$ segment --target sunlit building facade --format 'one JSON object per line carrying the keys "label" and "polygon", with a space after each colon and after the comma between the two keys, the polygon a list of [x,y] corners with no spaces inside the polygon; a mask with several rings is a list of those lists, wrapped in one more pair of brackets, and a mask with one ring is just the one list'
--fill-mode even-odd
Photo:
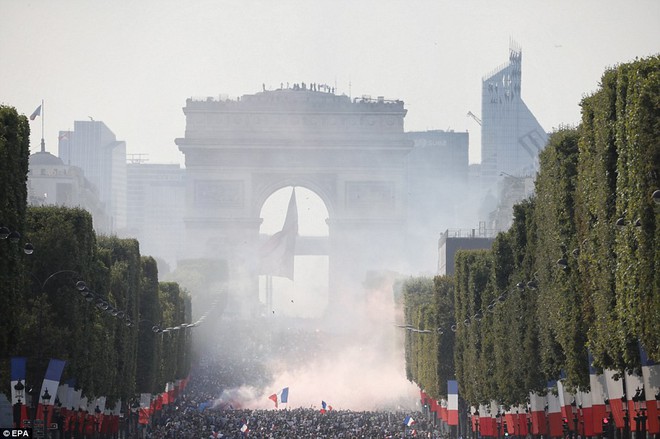
{"label": "sunlit building facade", "polygon": [[115,135],[102,121],[91,121],[74,121],[74,131],[60,131],[59,138],[59,156],[65,164],[79,167],[84,171],[85,175],[99,191],[99,197],[104,204],[112,219],[112,231],[125,230],[127,213],[126,196],[127,192],[126,173],[126,142],[117,140]]}
{"label": "sunlit building facade", "polygon": [[533,176],[538,168],[538,154],[546,145],[548,136],[523,100],[521,94],[521,75],[522,53],[520,48],[512,44],[507,62],[482,79],[481,169],[481,179],[482,187],[490,187],[500,177],[507,174],[519,177],[526,176]]}

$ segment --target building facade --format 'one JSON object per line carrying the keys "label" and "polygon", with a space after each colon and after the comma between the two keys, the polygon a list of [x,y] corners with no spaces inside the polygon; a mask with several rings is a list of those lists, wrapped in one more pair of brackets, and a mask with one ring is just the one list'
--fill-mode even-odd
{"label": "building facade", "polygon": [[439,230],[449,227],[458,227],[462,224],[473,221],[476,210],[469,182],[469,134],[465,132],[434,130],[419,132],[406,132],[406,138],[412,141],[413,147],[406,157],[408,195],[407,200],[407,258],[416,273],[434,273],[436,269],[435,262],[437,250],[435,239]]}
{"label": "building facade", "polygon": [[481,156],[481,184],[483,188],[491,187],[501,177],[502,173],[509,174],[519,177],[534,176],[538,168],[538,154],[546,145],[548,136],[522,98],[522,50],[513,43],[509,54],[509,61],[482,79]]}
{"label": "building facade", "polygon": [[36,206],[54,205],[86,209],[92,216],[94,229],[97,233],[104,234],[110,233],[111,219],[100,200],[96,187],[87,180],[82,169],[74,166],[65,165],[61,159],[47,152],[42,147],[42,151],[29,155],[29,168],[27,185],[28,189],[28,204]]}
{"label": "building facade", "polygon": [[495,239],[496,231],[486,229],[485,223],[481,222],[478,229],[448,229],[442,233],[438,242],[438,264],[437,275],[453,275],[455,270],[455,255],[458,250],[473,250],[490,249]]}
{"label": "building facade", "polygon": [[128,162],[127,169],[127,226],[124,234],[138,239],[142,253],[154,256],[164,260],[171,267],[175,267],[177,260],[182,259],[184,228],[183,220],[185,209],[185,170],[177,164],[158,164],[142,163],[138,161]]}
{"label": "building facade", "polygon": [[325,87],[300,85],[243,96],[237,100],[210,99],[204,100],[187,100],[184,110],[186,117],[185,137],[175,140],[186,160],[186,256],[224,259],[228,261],[231,291],[242,291],[245,298],[256,298],[258,291],[257,272],[261,208],[268,197],[278,189],[289,186],[302,186],[315,192],[323,201],[328,210],[329,242],[323,247],[328,249],[330,290],[335,295],[330,299],[334,304],[347,303],[360,286],[368,269],[399,269],[404,249],[406,214],[406,171],[405,158],[412,148],[403,131],[403,120],[406,113],[403,102],[367,97],[352,99]]}
{"label": "building facade", "polygon": [[59,156],[65,164],[80,167],[87,177],[98,190],[100,198],[112,220],[111,228],[114,232],[124,230],[127,224],[127,211],[126,198],[127,194],[126,171],[126,142],[117,140],[115,135],[102,121],[74,121],[74,131],[60,131],[59,140]]}

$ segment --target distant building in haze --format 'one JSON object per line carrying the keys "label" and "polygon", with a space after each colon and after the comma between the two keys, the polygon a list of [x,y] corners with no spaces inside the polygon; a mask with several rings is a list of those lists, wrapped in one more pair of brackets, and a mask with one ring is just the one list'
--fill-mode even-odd
{"label": "distant building in haze", "polygon": [[437,235],[438,231],[447,227],[457,226],[473,219],[464,217],[471,206],[465,206],[470,194],[469,181],[469,134],[465,132],[433,130],[427,131],[405,133],[407,139],[411,140],[414,148],[406,155],[407,177],[407,226],[408,230],[407,249],[407,258],[422,272],[434,272],[437,248],[434,239],[428,239]]}
{"label": "distant building in haze", "polygon": [[453,230],[449,229],[442,233],[438,243],[438,266],[437,275],[453,275],[455,270],[455,255],[458,250],[471,250],[490,249],[495,239],[495,231],[487,229],[482,221],[478,229],[462,230]]}
{"label": "distant building in haze", "polygon": [[115,135],[102,121],[74,121],[74,131],[60,131],[59,140],[59,155],[65,164],[79,167],[84,171],[86,176],[98,190],[100,198],[112,218],[112,232],[123,230],[126,226],[127,210],[126,201],[127,188],[126,177],[126,142],[117,140]]}
{"label": "distant building in haze", "polygon": [[81,208],[87,210],[92,216],[94,229],[99,233],[106,234],[110,233],[110,219],[99,198],[97,189],[86,179],[83,170],[77,167],[65,165],[61,159],[49,153],[42,147],[41,151],[29,156],[29,168],[27,185],[28,189],[28,204],[35,206],[52,205]]}
{"label": "distant building in haze", "polygon": [[125,234],[137,238],[140,243],[141,253],[161,258],[167,262],[170,267],[174,267],[181,256],[181,252],[184,240],[184,225],[183,220],[185,208],[185,169],[181,168],[179,164],[155,164],[143,163],[138,160],[129,160],[127,167],[127,226]]}
{"label": "distant building in haze", "polygon": [[500,177],[502,172],[517,176],[534,176],[538,167],[538,154],[546,145],[548,136],[521,97],[521,75],[522,53],[520,48],[512,44],[508,62],[496,69],[482,80],[481,148],[481,183],[483,188],[491,187]]}

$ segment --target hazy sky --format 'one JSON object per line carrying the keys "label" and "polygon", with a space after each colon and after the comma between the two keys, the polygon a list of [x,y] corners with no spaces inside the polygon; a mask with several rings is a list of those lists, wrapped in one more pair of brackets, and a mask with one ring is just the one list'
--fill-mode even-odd
{"label": "hazy sky", "polygon": [[[128,153],[146,153],[151,163],[184,161],[173,140],[184,136],[185,120],[182,110],[187,98],[224,95],[235,97],[288,83],[312,82],[336,85],[338,92],[353,96],[369,95],[403,100],[409,112],[405,120],[405,130],[448,129],[470,132],[470,162],[479,162],[479,126],[465,115],[469,111],[481,114],[480,84],[483,76],[507,61],[510,38],[523,47],[522,96],[545,129],[579,122],[579,101],[583,95],[595,90],[605,67],[660,52],[660,1],[566,0],[538,1],[455,0],[403,1],[378,0],[284,1],[200,1],[167,0],[117,1],[0,0],[0,101],[29,116],[44,98],[46,148],[57,155],[57,131],[72,129],[74,120],[102,120],[127,146]],[[41,120],[32,121],[32,151],[38,151],[41,134]]]}

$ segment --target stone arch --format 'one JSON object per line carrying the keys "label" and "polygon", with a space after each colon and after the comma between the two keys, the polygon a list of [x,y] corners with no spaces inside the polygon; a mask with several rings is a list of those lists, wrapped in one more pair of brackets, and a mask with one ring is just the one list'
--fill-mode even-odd
{"label": "stone arch", "polygon": [[328,219],[333,218],[334,207],[337,201],[335,196],[317,179],[312,176],[298,176],[294,177],[288,176],[281,178],[274,178],[255,189],[253,196],[253,204],[251,210],[256,218],[259,218],[260,212],[268,198],[280,189],[291,186],[296,187],[303,187],[315,193],[322,201],[328,211]]}
{"label": "stone arch", "polygon": [[317,194],[328,211],[328,246],[330,290],[338,294],[361,289],[366,272],[375,269],[397,269],[403,250],[405,233],[407,184],[405,158],[413,146],[403,134],[403,119],[406,113],[402,101],[373,100],[366,98],[353,101],[347,96],[304,89],[281,89],[242,96],[237,101],[207,99],[202,101],[187,100],[184,110],[186,117],[185,138],[175,140],[186,161],[186,226],[185,257],[220,257],[227,258],[233,291],[245,298],[258,297],[258,287],[254,259],[258,252],[261,209],[269,196],[282,187],[301,185]]}

